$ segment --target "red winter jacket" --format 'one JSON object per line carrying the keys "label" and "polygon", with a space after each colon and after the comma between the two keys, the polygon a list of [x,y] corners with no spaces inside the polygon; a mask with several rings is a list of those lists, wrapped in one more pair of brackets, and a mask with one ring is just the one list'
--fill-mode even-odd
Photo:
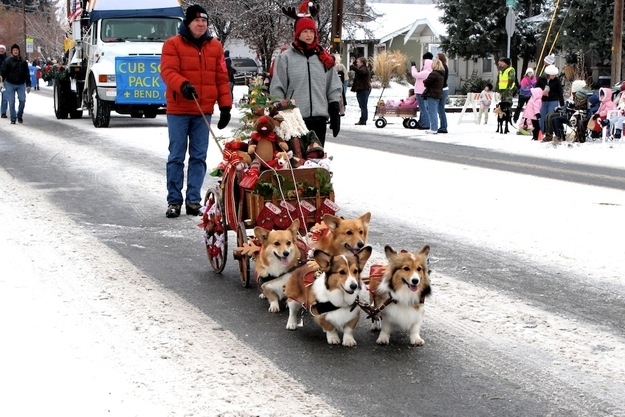
{"label": "red winter jacket", "polygon": [[202,112],[206,114],[213,114],[216,101],[219,107],[232,107],[232,99],[228,75],[222,45],[217,39],[204,35],[201,41],[201,48],[191,41],[192,37],[187,27],[182,25],[179,34],[166,40],[163,46],[161,58],[161,77],[167,86],[166,91],[167,114],[192,115],[201,115],[195,100],[188,100],[183,97],[181,92],[182,84],[188,81],[195,87]]}

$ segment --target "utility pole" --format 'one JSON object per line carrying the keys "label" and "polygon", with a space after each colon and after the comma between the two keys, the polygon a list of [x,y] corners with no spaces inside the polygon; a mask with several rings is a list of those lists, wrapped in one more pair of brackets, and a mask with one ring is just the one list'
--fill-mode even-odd
{"label": "utility pole", "polygon": [[611,80],[612,85],[613,85],[621,81],[622,50],[623,34],[623,10],[624,4],[623,0],[615,0],[614,11],[613,36],[612,49],[612,57]]}
{"label": "utility pole", "polygon": [[26,25],[26,15],[25,6],[26,0],[22,0],[22,5],[23,25],[23,32],[24,46],[25,58],[27,61],[28,57],[28,43]]}
{"label": "utility pole", "polygon": [[331,33],[332,39],[331,46],[332,44],[332,51],[336,53],[341,53],[342,24],[343,20],[343,0],[333,0],[332,25]]}

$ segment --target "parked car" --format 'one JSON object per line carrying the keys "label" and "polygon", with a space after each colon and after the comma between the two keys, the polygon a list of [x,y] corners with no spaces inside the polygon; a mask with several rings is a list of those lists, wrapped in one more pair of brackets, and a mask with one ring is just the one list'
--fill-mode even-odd
{"label": "parked car", "polygon": [[231,57],[232,67],[236,70],[235,77],[234,75],[236,85],[244,85],[248,84],[248,80],[258,75],[259,72],[262,72],[262,68],[254,59],[246,57]]}

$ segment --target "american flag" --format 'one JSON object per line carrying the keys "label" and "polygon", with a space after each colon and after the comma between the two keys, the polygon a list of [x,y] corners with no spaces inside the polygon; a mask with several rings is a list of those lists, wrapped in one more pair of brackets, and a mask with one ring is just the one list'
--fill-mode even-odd
{"label": "american flag", "polygon": [[73,2],[73,6],[71,12],[69,16],[69,23],[71,23],[75,20],[80,18],[82,13],[81,0],[74,0]]}

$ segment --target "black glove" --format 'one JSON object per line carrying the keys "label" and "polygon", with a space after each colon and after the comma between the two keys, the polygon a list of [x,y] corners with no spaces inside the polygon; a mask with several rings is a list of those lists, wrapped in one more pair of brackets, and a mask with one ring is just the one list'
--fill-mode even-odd
{"label": "black glove", "polygon": [[417,67],[416,66],[416,65],[415,61],[411,61],[411,66]]}
{"label": "black glove", "polygon": [[330,118],[330,128],[333,133],[333,137],[337,136],[340,130],[339,102],[330,102],[329,105],[328,110]]}
{"label": "black glove", "polygon": [[229,107],[220,107],[220,117],[217,126],[220,130],[224,128],[228,125],[231,118],[231,108]]}
{"label": "black glove", "polygon": [[536,115],[535,113],[536,120],[540,120],[541,119],[541,115],[542,114],[538,113]]}
{"label": "black glove", "polygon": [[192,100],[196,97],[199,97],[195,88],[191,83],[187,82],[186,82],[182,85],[181,92],[182,94],[185,99]]}

